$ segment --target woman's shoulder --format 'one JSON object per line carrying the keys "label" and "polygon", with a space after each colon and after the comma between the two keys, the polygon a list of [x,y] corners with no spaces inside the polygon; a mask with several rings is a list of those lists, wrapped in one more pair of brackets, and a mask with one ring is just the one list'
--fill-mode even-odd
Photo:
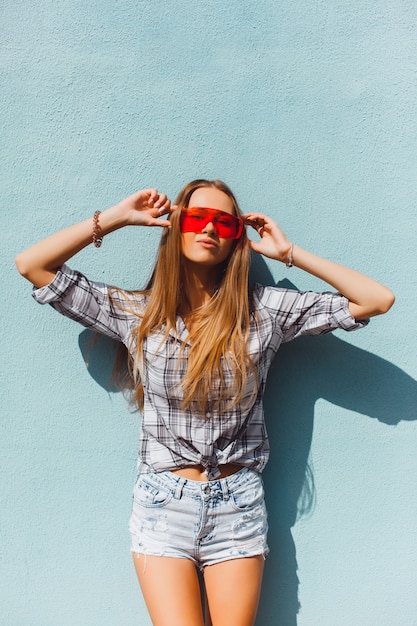
{"label": "woman's shoulder", "polygon": [[281,287],[266,285],[256,283],[251,287],[250,294],[250,301],[252,310],[263,310],[266,312],[276,314],[277,311],[286,311],[292,308],[294,304],[302,294],[297,289],[289,289],[285,287]]}
{"label": "woman's shoulder", "polygon": [[109,297],[113,303],[122,307],[130,308],[134,310],[143,310],[147,306],[149,299],[149,293],[141,290],[128,290],[115,286],[109,286],[107,288]]}
{"label": "woman's shoulder", "polygon": [[146,306],[148,296],[146,292],[129,290],[112,285],[90,278],[80,271],[63,264],[58,270],[51,283],[41,288],[33,289],[33,297],[41,304],[68,301],[78,306],[82,303],[94,303],[105,305],[109,303],[118,309],[134,312],[138,312]]}
{"label": "woman's shoulder", "polygon": [[263,285],[259,283],[254,283],[249,290],[250,297],[255,303],[259,303],[261,305],[266,303],[269,298],[273,295],[280,297],[285,294],[288,290],[283,288],[267,285]]}

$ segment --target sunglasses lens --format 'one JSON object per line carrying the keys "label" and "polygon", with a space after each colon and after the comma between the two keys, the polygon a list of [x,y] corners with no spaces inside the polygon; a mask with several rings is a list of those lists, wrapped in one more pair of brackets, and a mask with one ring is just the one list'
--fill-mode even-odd
{"label": "sunglasses lens", "polygon": [[206,210],[202,209],[194,208],[189,208],[183,210],[181,214],[181,228],[182,232],[201,232],[210,220]]}
{"label": "sunglasses lens", "polygon": [[238,224],[237,220],[231,215],[221,215],[215,222],[215,227],[219,236],[219,237],[232,239],[236,237]]}
{"label": "sunglasses lens", "polygon": [[197,207],[182,209],[181,216],[181,232],[191,232],[200,233],[209,222],[212,222],[215,229],[219,237],[227,239],[236,239],[240,237],[243,229],[243,224],[242,220],[232,215],[222,211]]}

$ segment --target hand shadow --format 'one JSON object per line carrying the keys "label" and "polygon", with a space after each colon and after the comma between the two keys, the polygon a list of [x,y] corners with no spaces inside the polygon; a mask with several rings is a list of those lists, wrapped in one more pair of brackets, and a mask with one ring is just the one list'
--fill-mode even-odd
{"label": "hand shadow", "polygon": [[[263,475],[264,479],[270,527],[268,541],[271,552],[266,561],[262,594],[256,624],[260,626],[296,626],[299,609],[296,550],[291,531],[299,515],[310,511],[314,503],[314,477],[308,462],[313,430],[315,402],[321,397],[334,404],[379,420],[388,425],[394,425],[403,420],[417,420],[417,382],[399,368],[381,358],[347,343],[334,335],[330,334],[319,337],[305,337],[282,346],[271,367],[265,393],[265,415],[271,447],[271,456]],[[97,383],[109,392],[117,390],[111,382],[111,373],[119,344],[105,337],[95,340],[92,331],[84,330],[79,337],[79,345],[90,374]],[[274,286],[274,280],[263,259],[257,255],[253,255],[250,281]],[[297,289],[290,281],[279,281],[278,287]]]}

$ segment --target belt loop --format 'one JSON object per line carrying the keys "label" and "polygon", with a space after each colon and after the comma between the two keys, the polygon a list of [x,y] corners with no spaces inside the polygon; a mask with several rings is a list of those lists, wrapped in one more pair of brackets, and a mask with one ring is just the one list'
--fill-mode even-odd
{"label": "belt loop", "polygon": [[180,498],[181,500],[183,488],[186,482],[187,482],[186,479],[180,476],[177,483],[174,494],[174,498],[179,500]]}
{"label": "belt loop", "polygon": [[226,479],[220,480],[220,483],[223,496],[224,501],[228,501],[230,493],[229,492],[228,481],[228,477],[224,478]]}

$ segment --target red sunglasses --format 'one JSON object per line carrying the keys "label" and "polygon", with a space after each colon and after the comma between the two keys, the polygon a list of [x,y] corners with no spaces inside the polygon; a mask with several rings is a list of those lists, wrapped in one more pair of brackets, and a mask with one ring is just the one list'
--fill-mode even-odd
{"label": "red sunglasses", "polygon": [[220,238],[229,239],[239,239],[243,230],[243,220],[235,216],[223,211],[215,209],[202,207],[189,207],[181,210],[180,225],[181,232],[188,232],[201,233],[208,223],[212,223],[216,233]]}

